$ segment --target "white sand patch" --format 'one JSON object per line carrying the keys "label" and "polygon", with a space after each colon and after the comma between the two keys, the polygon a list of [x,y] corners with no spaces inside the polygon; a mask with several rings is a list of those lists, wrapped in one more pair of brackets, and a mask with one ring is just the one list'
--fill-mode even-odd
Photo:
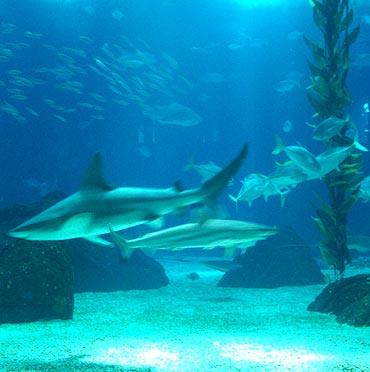
{"label": "white sand patch", "polygon": [[[248,289],[216,288],[215,284],[222,274],[212,270],[196,262],[177,262],[165,260],[164,264],[171,281],[169,286],[156,290],[107,293],[86,293],[76,295],[74,321],[55,321],[13,325],[0,325],[0,370],[26,364],[30,361],[61,363],[61,360],[73,357],[82,367],[101,366],[139,367],[157,371],[339,371],[344,369],[356,371],[370,371],[370,328],[356,328],[336,323],[332,316],[307,312],[306,307],[321,290],[323,286],[289,287],[270,290],[262,289]],[[194,271],[200,275],[200,279],[195,281],[188,280],[185,275]]]}

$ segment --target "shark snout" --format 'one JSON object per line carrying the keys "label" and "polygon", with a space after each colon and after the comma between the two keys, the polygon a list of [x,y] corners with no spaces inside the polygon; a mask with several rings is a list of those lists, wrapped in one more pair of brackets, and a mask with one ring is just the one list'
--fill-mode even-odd
{"label": "shark snout", "polygon": [[6,234],[9,236],[15,238],[27,239],[27,238],[29,234],[28,232],[20,228],[15,228],[11,230]]}

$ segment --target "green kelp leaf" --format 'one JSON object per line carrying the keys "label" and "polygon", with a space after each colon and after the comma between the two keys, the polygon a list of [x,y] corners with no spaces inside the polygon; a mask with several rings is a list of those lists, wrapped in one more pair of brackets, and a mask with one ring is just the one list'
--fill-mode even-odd
{"label": "green kelp leaf", "polygon": [[342,169],[343,173],[346,177],[352,177],[353,175],[357,175],[359,171],[357,168],[344,168],[346,169]]}
{"label": "green kelp leaf", "polygon": [[321,243],[319,247],[320,249],[321,256],[322,256],[324,260],[327,264],[329,266],[337,267],[339,263],[336,250],[331,247],[330,248],[330,244]]}
{"label": "green kelp leaf", "polygon": [[326,63],[325,49],[319,44],[316,43],[304,35],[303,37],[304,41],[306,44],[311,50],[313,54],[313,56],[320,68],[321,68],[325,67]]}
{"label": "green kelp leaf", "polygon": [[324,202],[320,209],[319,210],[327,216],[335,223],[335,213],[331,207],[328,203]]}
{"label": "green kelp leaf", "polygon": [[321,76],[315,76],[311,79],[313,80],[312,88],[320,97],[321,98],[328,99],[328,98],[330,95],[330,82],[328,85],[328,82],[324,80]]}
{"label": "green kelp leaf", "polygon": [[346,189],[347,184],[348,184],[346,180],[337,180],[339,181],[334,181],[330,183],[330,187],[343,187],[341,188]]}
{"label": "green kelp leaf", "polygon": [[358,200],[358,196],[356,195],[352,195],[352,196],[348,198],[345,202],[342,203],[339,209],[340,213],[345,214],[349,211]]}
{"label": "green kelp leaf", "polygon": [[314,10],[313,15],[314,22],[319,29],[323,31],[325,30],[326,24],[326,19],[324,15],[321,11],[315,11]]}
{"label": "green kelp leaf", "polygon": [[317,0],[312,0],[312,2],[314,6],[314,12],[319,12],[323,15],[325,15],[327,12],[327,10],[324,4]]}
{"label": "green kelp leaf", "polygon": [[323,97],[316,98],[315,94],[312,90],[312,86],[308,87],[306,90],[307,97],[311,105],[318,114],[322,117],[329,117],[330,113],[326,104],[327,103],[322,100],[320,102],[320,98],[325,98]]}
{"label": "green kelp leaf", "polygon": [[353,21],[354,15],[353,11],[351,8],[348,13],[349,14],[346,14],[342,20],[340,27],[340,31],[344,31],[349,28]]}
{"label": "green kelp leaf", "polygon": [[345,70],[349,68],[349,64],[350,60],[349,53],[348,49],[347,49],[343,47],[339,47],[334,49],[334,57],[337,62],[337,66],[341,69]]}
{"label": "green kelp leaf", "polygon": [[326,231],[324,226],[321,220],[319,219],[321,218],[316,217],[312,217],[313,220],[315,224],[319,230],[321,234],[321,235],[325,236],[326,235]]}
{"label": "green kelp leaf", "polygon": [[345,10],[348,8],[348,0],[343,0],[339,2],[338,6],[338,10],[337,12],[339,19],[342,19],[344,15]]}
{"label": "green kelp leaf", "polygon": [[343,49],[348,49],[356,40],[359,35],[360,30],[360,26],[356,26],[348,35],[345,36],[343,43]]}
{"label": "green kelp leaf", "polygon": [[323,79],[327,81],[329,80],[329,76],[326,68],[320,68],[312,63],[308,60],[307,59],[307,63],[311,73],[314,76],[319,76],[323,78]]}
{"label": "green kelp leaf", "polygon": [[326,214],[320,209],[319,208],[316,212],[319,218],[320,219],[325,231],[325,236],[327,236],[329,240],[335,240],[336,232],[336,228],[335,221]]}

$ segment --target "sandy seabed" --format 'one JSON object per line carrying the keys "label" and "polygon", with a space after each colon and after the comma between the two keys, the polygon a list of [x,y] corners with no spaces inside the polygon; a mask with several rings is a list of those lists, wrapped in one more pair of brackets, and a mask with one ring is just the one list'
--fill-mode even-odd
{"label": "sandy seabed", "polygon": [[[356,328],[336,323],[333,316],[307,312],[306,307],[321,290],[323,286],[289,287],[274,289],[240,289],[218,288],[214,286],[222,274],[196,262],[178,262],[162,260],[172,284],[159,290],[76,294],[75,299],[75,312],[73,321],[52,321],[13,325],[0,325],[0,371],[241,371],[370,371],[370,328]],[[185,277],[189,272],[197,272],[200,276],[199,280],[192,281]]]}

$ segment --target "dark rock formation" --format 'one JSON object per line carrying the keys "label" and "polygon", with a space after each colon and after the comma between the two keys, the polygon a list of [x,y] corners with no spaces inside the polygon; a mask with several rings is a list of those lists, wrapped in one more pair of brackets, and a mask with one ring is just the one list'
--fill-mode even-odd
{"label": "dark rock formation", "polygon": [[324,289],[308,307],[309,311],[332,314],[336,315],[336,318],[339,323],[346,323],[355,326],[370,326],[370,274],[364,274],[342,279],[330,284]]}
{"label": "dark rock formation", "polygon": [[157,289],[170,283],[162,265],[139,250],[135,250],[129,260],[124,263],[120,261],[120,255],[118,249],[97,246],[80,240],[71,241],[72,255],[75,277],[75,282],[74,287],[76,292],[102,291],[106,292],[123,290],[144,289]]}
{"label": "dark rock formation", "polygon": [[50,319],[72,319],[74,304],[73,291],[73,274],[69,251],[65,245],[57,242],[28,242],[28,241],[3,238],[0,244],[0,323],[16,323]]}
{"label": "dark rock formation", "polygon": [[317,263],[312,257],[310,249],[298,235],[292,229],[284,229],[278,234],[264,241],[258,242],[256,246],[250,248],[243,254],[233,261],[242,267],[226,272],[219,282],[217,286],[224,287],[265,288],[273,288],[283,286],[296,286],[318,284],[326,283]]}

